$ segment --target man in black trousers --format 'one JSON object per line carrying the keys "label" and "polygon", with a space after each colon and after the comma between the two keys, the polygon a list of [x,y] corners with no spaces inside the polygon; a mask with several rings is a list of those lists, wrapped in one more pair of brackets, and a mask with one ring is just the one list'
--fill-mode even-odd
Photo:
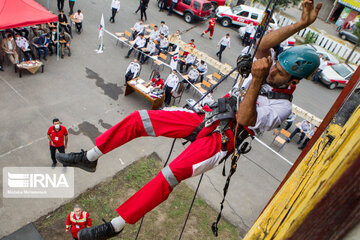
{"label": "man in black trousers", "polygon": [[59,12],[63,10],[64,4],[64,0],[57,0],[57,4],[58,10]]}

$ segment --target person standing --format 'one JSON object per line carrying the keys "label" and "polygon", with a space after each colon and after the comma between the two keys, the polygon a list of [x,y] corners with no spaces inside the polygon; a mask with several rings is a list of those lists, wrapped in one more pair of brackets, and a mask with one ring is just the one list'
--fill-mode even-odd
{"label": "person standing", "polygon": [[320,60],[320,65],[315,74],[313,78],[314,83],[317,83],[319,81],[319,77],[324,68],[326,67],[328,63],[324,56],[322,55],[324,54],[319,54]]}
{"label": "person standing", "polygon": [[208,29],[204,31],[201,35],[202,36],[208,32],[210,32],[210,36],[209,39],[211,40],[213,36],[215,25],[216,19],[218,18],[214,17],[210,19]]}
{"label": "person standing", "polygon": [[164,84],[165,88],[165,98],[164,102],[167,107],[170,104],[171,100],[171,96],[173,92],[177,87],[179,83],[179,79],[176,73],[176,69],[173,69],[169,76],[168,77]]}
{"label": "person standing", "polygon": [[66,224],[66,232],[70,231],[73,237],[73,239],[78,240],[78,232],[82,229],[89,227],[91,227],[92,223],[89,213],[86,212],[81,210],[81,208],[79,204],[75,204],[74,207],[73,211],[69,213],[67,217]]}
{"label": "person standing", "polygon": [[159,11],[160,12],[163,10],[165,10],[167,6],[167,0],[160,0]]}
{"label": "person standing", "polygon": [[126,71],[125,78],[125,82],[124,86],[126,86],[126,83],[131,80],[135,78],[138,74],[140,70],[140,66],[137,60],[138,59],[134,59],[134,61],[130,63]]}
{"label": "person standing", "polygon": [[218,44],[217,46],[221,48],[220,49],[216,54],[219,58],[220,63],[222,58],[222,53],[226,48],[227,46],[230,50],[230,35],[228,32],[225,37],[221,38],[221,39]]}
{"label": "person standing", "polygon": [[69,6],[70,12],[69,10],[69,15],[72,15],[73,14],[73,10],[75,3],[76,0],[69,0]]}
{"label": "person standing", "polygon": [[170,16],[171,16],[173,12],[173,8],[175,7],[178,2],[178,0],[172,0],[169,7],[168,14]]}
{"label": "person standing", "polygon": [[147,21],[147,18],[146,11],[148,7],[149,0],[141,0],[140,3],[140,5],[141,19],[142,21],[144,16],[144,21]]}
{"label": "person standing", "polygon": [[52,165],[53,169],[56,166],[57,162],[55,157],[55,153],[57,149],[60,153],[65,153],[65,149],[67,148],[68,140],[68,133],[67,129],[63,126],[62,126],[60,121],[58,118],[54,118],[56,119],[53,119],[53,126],[52,126],[48,129],[47,134],[49,140],[50,152],[52,161],[53,161]]}
{"label": "person standing", "polygon": [[111,9],[112,7],[112,15],[109,20],[112,23],[116,22],[115,21],[115,17],[118,12],[119,12],[120,8],[120,0],[112,0]]}
{"label": "person standing", "polygon": [[58,10],[59,12],[63,10],[64,4],[64,0],[57,0],[57,4]]}
{"label": "person standing", "polygon": [[250,37],[254,35],[255,33],[255,27],[254,27],[252,22],[246,26],[245,29],[244,38],[243,36],[242,45],[244,46],[248,46],[250,43]]}
{"label": "person standing", "polygon": [[17,50],[16,52],[16,48],[17,46],[12,34],[7,34],[7,37],[2,40],[1,45],[1,50],[3,51],[3,55],[7,54],[9,59],[12,63],[12,64],[16,64],[18,61],[19,60]]}

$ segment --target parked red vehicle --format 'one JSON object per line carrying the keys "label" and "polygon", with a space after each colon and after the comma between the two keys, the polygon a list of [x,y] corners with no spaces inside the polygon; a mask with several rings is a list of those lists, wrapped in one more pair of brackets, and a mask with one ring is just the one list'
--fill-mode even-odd
{"label": "parked red vehicle", "polygon": [[[179,0],[175,7],[174,7],[173,11],[180,15],[185,17],[184,18],[185,22],[189,23],[196,19],[204,20],[210,17],[212,10],[212,5],[210,1],[206,0]],[[167,7],[169,7],[172,0],[168,0],[167,3]],[[160,8],[160,1],[162,0],[158,0],[158,5]]]}

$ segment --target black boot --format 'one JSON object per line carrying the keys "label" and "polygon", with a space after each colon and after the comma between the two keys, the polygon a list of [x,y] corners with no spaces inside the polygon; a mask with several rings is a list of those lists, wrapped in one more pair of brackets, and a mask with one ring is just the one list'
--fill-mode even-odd
{"label": "black boot", "polygon": [[69,167],[67,166],[74,167],[78,167],[86,171],[91,172],[96,172],[97,160],[93,161],[89,161],[86,156],[87,151],[81,150],[81,152],[77,153],[72,152],[70,153],[56,153],[56,159],[64,165],[64,167]]}
{"label": "black boot", "polygon": [[89,228],[85,228],[79,231],[78,235],[78,239],[81,240],[103,240],[108,239],[115,236],[119,234],[122,230],[119,232],[115,232],[115,231],[111,223],[110,222],[106,222],[103,218],[104,224],[96,226]]}

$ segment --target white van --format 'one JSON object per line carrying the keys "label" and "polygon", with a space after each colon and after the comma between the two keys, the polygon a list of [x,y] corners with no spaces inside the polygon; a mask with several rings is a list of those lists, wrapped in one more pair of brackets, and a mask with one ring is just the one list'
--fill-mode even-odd
{"label": "white van", "polygon": [[[232,7],[232,8],[224,6],[219,6],[216,10],[216,15],[218,19],[224,27],[228,27],[232,24],[240,26],[245,26],[251,23],[252,21],[255,26],[261,23],[262,20],[264,15],[264,11],[263,10],[245,5],[237,5],[239,6]],[[275,18],[273,16],[269,23],[272,28],[277,27],[277,22]]]}

